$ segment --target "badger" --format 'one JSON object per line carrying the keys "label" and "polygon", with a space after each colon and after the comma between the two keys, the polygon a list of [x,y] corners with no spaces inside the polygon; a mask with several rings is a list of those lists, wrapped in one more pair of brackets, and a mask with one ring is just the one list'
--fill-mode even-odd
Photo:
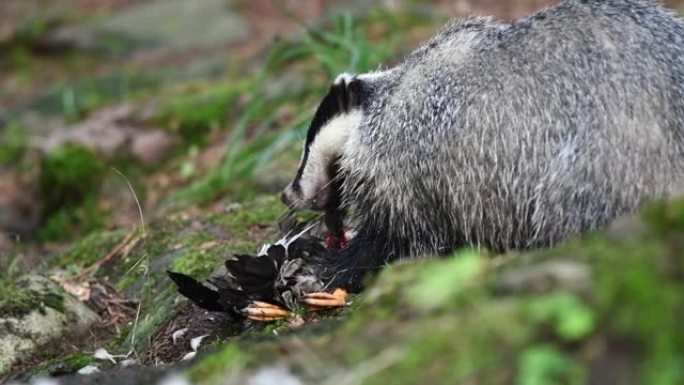
{"label": "badger", "polygon": [[325,261],[333,285],[353,291],[361,289],[363,276],[389,262],[409,258],[446,255],[462,247],[478,247],[497,252],[549,247],[574,236],[606,226],[612,220],[637,210],[645,201],[677,195],[682,189],[684,156],[684,23],[667,9],[645,0],[568,0],[506,25],[489,17],[452,19],[435,35],[393,67],[375,72],[339,75],[318,107],[308,130],[298,170],[281,197],[294,210],[317,210],[344,215],[356,233],[349,243]]}

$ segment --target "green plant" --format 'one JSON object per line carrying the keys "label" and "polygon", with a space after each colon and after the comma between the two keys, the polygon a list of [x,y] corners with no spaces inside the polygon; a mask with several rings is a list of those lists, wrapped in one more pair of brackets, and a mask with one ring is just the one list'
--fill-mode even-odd
{"label": "green plant", "polygon": [[[333,77],[342,72],[363,72],[372,70],[396,55],[398,43],[402,35],[402,26],[397,17],[386,13],[373,12],[357,20],[349,13],[334,16],[331,23],[322,31],[307,26],[298,40],[276,42],[270,51],[264,66],[248,81],[249,87],[241,90],[254,92],[234,126],[226,144],[224,160],[220,166],[172,197],[171,201],[178,204],[207,203],[229,191],[243,197],[249,197],[248,178],[298,141],[304,136],[313,112],[314,103],[324,92]],[[300,88],[283,88],[274,95],[261,96],[267,86],[285,70],[295,76],[305,76],[298,66],[304,66],[308,72],[321,72],[323,77],[308,76]],[[207,116],[214,116],[217,121],[226,114],[223,108],[229,98],[225,96],[190,114],[184,116],[189,129],[196,123],[207,124]],[[285,107],[293,110],[289,119],[275,131],[271,127]],[[379,27],[383,32],[377,43],[369,38],[371,27]],[[231,98],[238,95],[230,93]]]}
{"label": "green plant", "polygon": [[[285,47],[272,58],[270,65],[275,66],[290,60],[307,60],[312,59],[319,63],[328,78],[332,78],[343,72],[359,73],[372,70],[395,55],[400,32],[400,27],[396,18],[392,14],[384,13],[373,13],[357,21],[351,13],[343,13],[333,18],[331,25],[328,30],[320,30],[314,27],[306,27],[300,41]],[[373,42],[368,38],[369,30],[368,26],[376,23],[382,23],[388,31],[383,37],[382,42]]]}
{"label": "green plant", "polygon": [[101,221],[97,211],[97,197],[105,168],[103,162],[94,154],[87,149],[77,145],[67,144],[56,149],[50,153],[43,159],[39,183],[40,187],[40,199],[43,213],[46,223],[38,237],[45,241],[57,240],[65,236],[77,234],[80,229],[91,230],[99,226]]}
{"label": "green plant", "polygon": [[247,91],[251,83],[251,79],[217,85],[202,85],[198,87],[193,87],[180,95],[176,95],[163,102],[157,114],[159,121],[169,124],[173,130],[179,132],[183,138],[191,144],[200,143],[205,135],[211,128],[225,125],[229,117],[228,111],[230,106],[241,93]]}

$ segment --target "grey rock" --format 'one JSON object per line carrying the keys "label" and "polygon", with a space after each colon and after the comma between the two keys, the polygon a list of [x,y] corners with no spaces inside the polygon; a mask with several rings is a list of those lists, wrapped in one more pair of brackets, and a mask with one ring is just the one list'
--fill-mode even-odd
{"label": "grey rock", "polygon": [[141,129],[131,122],[135,120],[135,112],[133,106],[129,104],[122,104],[103,108],[95,112],[85,120],[76,124],[66,127],[56,124],[53,129],[43,137],[36,139],[35,146],[44,152],[47,153],[67,143],[77,144],[96,152],[109,159],[120,153],[130,154],[137,160],[146,165],[152,165],[164,159],[178,142],[178,138],[172,134],[161,129]]}
{"label": "grey rock", "polygon": [[154,130],[149,130],[140,132],[132,136],[132,141],[130,150],[133,156],[142,163],[146,165],[151,165],[156,164],[165,158],[169,154],[176,142],[172,136],[169,133],[159,129]]}
{"label": "grey rock", "polygon": [[125,144],[128,132],[133,130],[125,124],[125,120],[132,114],[132,106],[128,105],[119,105],[116,106],[104,108],[94,113],[83,122],[65,128],[55,127],[46,137],[42,138],[36,143],[37,147],[45,152],[49,152],[57,148],[66,143],[78,144],[90,149],[98,152],[108,157],[112,156]]}

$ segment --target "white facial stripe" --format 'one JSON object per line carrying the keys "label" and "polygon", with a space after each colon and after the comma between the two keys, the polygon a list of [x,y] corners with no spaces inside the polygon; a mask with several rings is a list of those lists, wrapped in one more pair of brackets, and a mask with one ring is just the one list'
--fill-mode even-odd
{"label": "white facial stripe", "polygon": [[343,81],[347,84],[348,84],[353,80],[354,76],[354,75],[347,73],[343,73],[339,75],[338,75],[334,82],[335,85],[339,85]]}
{"label": "white facial stripe", "polygon": [[317,194],[319,190],[329,182],[327,172],[327,168],[329,164],[336,156],[341,155],[344,144],[347,140],[352,127],[356,127],[361,123],[362,114],[360,110],[353,110],[352,112],[338,116],[334,118],[322,127],[309,147],[309,155],[300,182],[301,189],[305,198],[310,198]]}
{"label": "white facial stripe", "polygon": [[343,73],[337,76],[334,82],[335,86],[341,84],[343,81],[347,84],[351,83],[355,78],[364,81],[374,81],[380,78],[388,76],[394,69],[390,70],[380,70],[356,75],[348,73]]}
{"label": "white facial stripe", "polygon": [[358,75],[357,78],[363,81],[373,81],[378,79],[389,75],[392,70],[389,70],[385,71],[378,71],[370,72]]}

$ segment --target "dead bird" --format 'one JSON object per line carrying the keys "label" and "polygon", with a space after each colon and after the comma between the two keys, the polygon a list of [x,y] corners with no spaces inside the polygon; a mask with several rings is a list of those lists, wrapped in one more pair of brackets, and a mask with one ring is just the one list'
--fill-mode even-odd
{"label": "dead bird", "polygon": [[346,304],[347,293],[340,289],[329,292],[320,270],[330,253],[338,252],[335,248],[329,247],[335,237],[329,233],[325,238],[317,236],[313,231],[313,224],[296,233],[290,232],[273,244],[264,244],[256,255],[240,254],[226,261],[223,269],[208,279],[206,283],[202,283],[191,277],[177,272],[166,271],[177,286],[179,293],[192,301],[200,307],[210,311],[225,312],[236,316],[264,322],[292,318],[296,309],[303,308],[309,311],[317,311],[329,308],[340,307]]}

